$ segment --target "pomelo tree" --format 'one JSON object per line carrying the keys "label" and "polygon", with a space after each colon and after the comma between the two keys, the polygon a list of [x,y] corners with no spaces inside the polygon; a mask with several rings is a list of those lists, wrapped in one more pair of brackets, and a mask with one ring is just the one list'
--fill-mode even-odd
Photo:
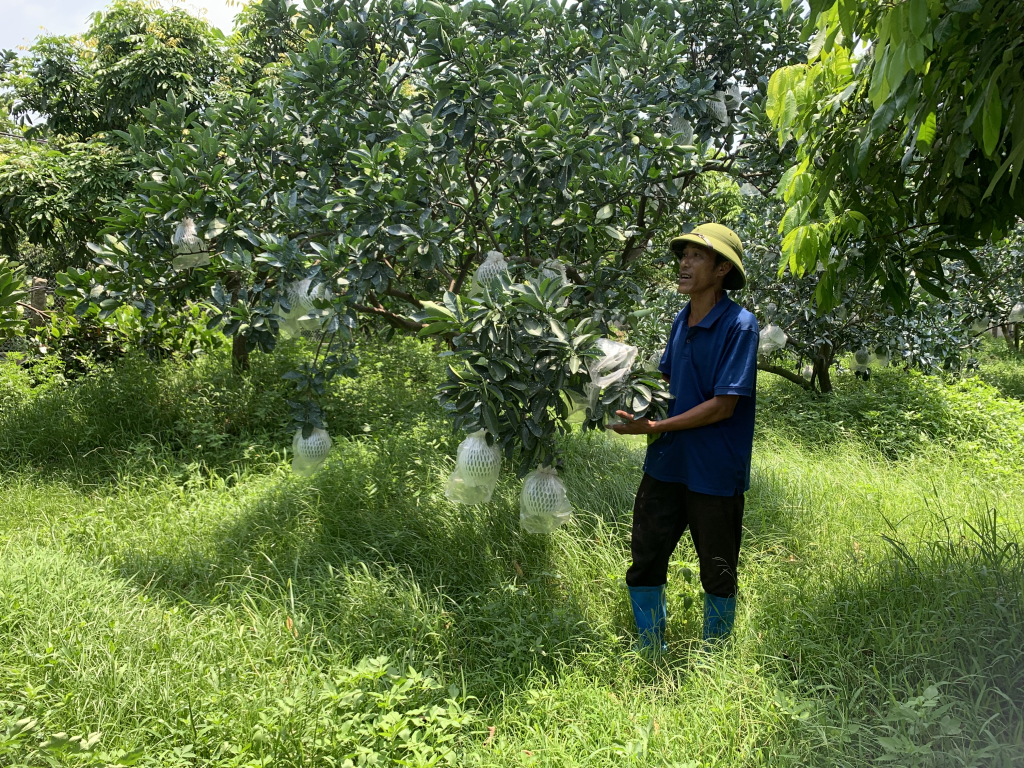
{"label": "pomelo tree", "polygon": [[[533,367],[539,358],[525,316],[569,334],[605,335],[612,315],[637,309],[668,234],[690,219],[702,176],[713,170],[755,180],[771,178],[781,161],[778,152],[741,139],[748,116],[763,101],[770,70],[799,54],[794,13],[766,1],[725,5],[709,2],[471,2],[458,5],[380,0],[366,4],[340,2],[310,3],[294,12],[294,37],[304,41],[261,92],[229,95],[193,110],[174,96],[141,111],[147,125],[131,127],[121,135],[145,166],[135,194],[124,201],[97,251],[95,268],[67,272],[64,291],[107,313],[128,302],[147,312],[157,304],[209,297],[217,311],[211,321],[232,337],[239,367],[253,349],[273,350],[284,316],[294,314],[295,284],[308,286],[303,320],[318,323],[325,337],[313,362],[293,375],[297,385],[296,418],[309,429],[322,423],[316,398],[332,375],[353,370],[348,343],[358,323],[381,323],[402,331],[420,331],[432,301],[454,313],[456,325],[484,308],[514,331]],[[533,384],[532,373],[487,365],[473,382],[460,385],[472,407],[464,425],[491,428],[504,445],[528,443],[522,427],[546,444],[559,414],[553,405],[535,410],[541,436],[524,421],[514,433],[486,420],[486,390]],[[511,265],[509,280],[493,282],[464,316],[456,310],[477,266],[495,250]],[[587,355],[577,349],[558,358],[564,382],[581,375]],[[196,259],[181,260],[181,226],[194,233]],[[555,293],[527,311],[522,303],[532,290]],[[477,332],[460,326],[444,333],[458,351],[457,336]],[[482,357],[498,355],[491,338],[479,340]]]}

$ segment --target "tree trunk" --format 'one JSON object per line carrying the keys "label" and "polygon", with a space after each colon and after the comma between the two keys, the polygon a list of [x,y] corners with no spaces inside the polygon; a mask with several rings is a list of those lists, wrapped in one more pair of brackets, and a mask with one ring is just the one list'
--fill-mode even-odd
{"label": "tree trunk", "polygon": [[248,371],[250,366],[249,355],[246,342],[246,337],[237,334],[232,337],[232,364],[233,370],[237,373]]}
{"label": "tree trunk", "polygon": [[29,302],[32,308],[38,311],[28,313],[28,319],[31,327],[38,327],[44,324],[46,305],[48,281],[44,278],[33,278],[31,282],[31,288],[29,294]]}
{"label": "tree trunk", "polygon": [[1010,326],[1004,322],[1001,326],[1001,330],[1007,344],[1009,350],[1014,352],[1014,342],[1013,335],[1010,331]]}
{"label": "tree trunk", "polygon": [[832,393],[833,389],[830,376],[830,367],[832,360],[832,349],[831,345],[822,345],[818,350],[813,362],[814,380],[816,380],[820,392],[824,394]]}

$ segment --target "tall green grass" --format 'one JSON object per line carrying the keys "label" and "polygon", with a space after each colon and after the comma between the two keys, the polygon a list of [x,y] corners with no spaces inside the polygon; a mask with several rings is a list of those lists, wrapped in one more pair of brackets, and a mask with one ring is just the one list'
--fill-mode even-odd
{"label": "tall green grass", "polygon": [[632,621],[624,586],[632,500],[643,456],[640,441],[590,434],[566,441],[564,475],[576,512],[570,525],[548,538],[522,534],[517,522],[518,482],[505,476],[489,506],[461,508],[442,496],[457,441],[430,397],[437,363],[429,349],[403,341],[388,349],[364,349],[365,377],[339,382],[328,406],[336,446],[325,468],[308,480],[288,472],[282,358],[258,358],[252,376],[239,380],[220,356],[185,365],[131,361],[73,384],[29,382],[24,371],[0,365],[0,755],[0,765],[128,763],[154,766],[451,765],[652,766],[1014,766],[1024,757],[1024,566],[1021,553],[1024,417],[1019,403],[983,381],[947,382],[891,370],[866,383],[844,379],[832,399],[811,398],[785,382],[761,382],[760,418],[742,558],[740,611],[735,638],[721,653],[702,651],[695,553],[685,537],[670,568],[668,653],[653,661],[630,653]]}

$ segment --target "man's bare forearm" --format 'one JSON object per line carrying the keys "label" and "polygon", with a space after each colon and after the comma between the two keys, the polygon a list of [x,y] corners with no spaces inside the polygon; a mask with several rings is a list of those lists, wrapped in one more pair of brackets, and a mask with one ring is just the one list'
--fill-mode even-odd
{"label": "man's bare forearm", "polygon": [[721,395],[706,401],[683,413],[667,419],[653,422],[651,432],[658,433],[676,431],[696,428],[712,424],[732,416],[739,396],[733,395]]}

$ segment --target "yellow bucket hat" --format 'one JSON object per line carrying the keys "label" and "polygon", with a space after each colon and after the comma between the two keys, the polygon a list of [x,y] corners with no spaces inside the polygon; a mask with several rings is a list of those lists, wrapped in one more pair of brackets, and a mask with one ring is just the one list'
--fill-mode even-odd
{"label": "yellow bucket hat", "polygon": [[741,240],[731,229],[723,225],[714,223],[705,223],[694,228],[690,233],[675,237],[670,242],[670,248],[673,252],[681,253],[687,243],[694,243],[711,249],[725,258],[734,266],[725,277],[722,287],[728,290],[738,290],[744,287],[746,279],[742,263],[743,247]]}

